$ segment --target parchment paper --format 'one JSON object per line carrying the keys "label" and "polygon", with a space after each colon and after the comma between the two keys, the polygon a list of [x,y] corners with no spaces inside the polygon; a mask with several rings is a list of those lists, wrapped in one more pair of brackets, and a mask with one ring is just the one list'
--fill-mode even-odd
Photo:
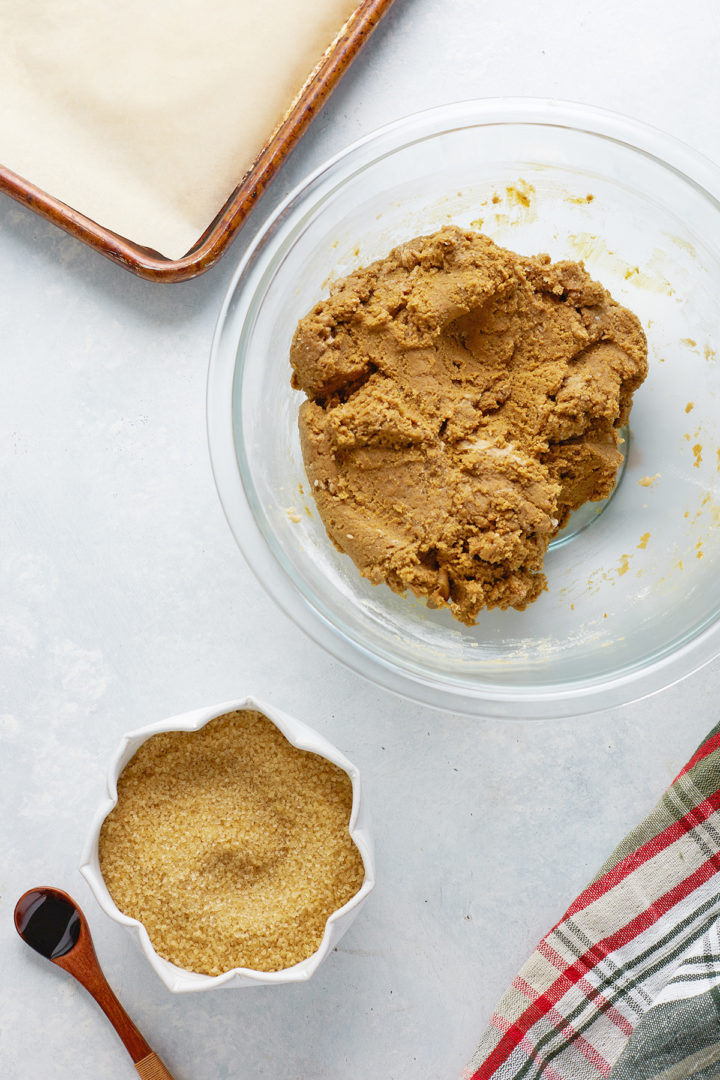
{"label": "parchment paper", "polygon": [[357,4],[355,0],[83,0],[0,0],[0,163],[103,225],[174,260],[184,254],[206,229],[287,110],[313,67]]}

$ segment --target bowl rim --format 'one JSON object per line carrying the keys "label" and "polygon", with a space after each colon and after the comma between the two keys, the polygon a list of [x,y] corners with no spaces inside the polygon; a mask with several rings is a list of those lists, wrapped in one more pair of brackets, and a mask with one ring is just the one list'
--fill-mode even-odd
{"label": "bowl rim", "polygon": [[[410,701],[466,715],[521,719],[587,714],[646,697],[678,682],[711,661],[720,651],[720,618],[697,632],[691,639],[639,669],[563,683],[541,682],[512,688],[489,681],[458,685],[438,677],[426,677],[373,651],[338,628],[296,588],[265,539],[255,519],[236,458],[232,411],[232,390],[235,368],[234,339],[229,328],[230,316],[240,307],[246,314],[253,296],[242,288],[245,277],[255,268],[295,205],[314,192],[313,207],[328,190],[336,172],[346,167],[336,184],[342,184],[355,161],[367,164],[378,159],[388,144],[395,150],[414,141],[462,126],[525,124],[565,128],[613,140],[669,169],[701,193],[720,211],[720,168],[700,152],[654,126],[599,107],[548,98],[514,97],[471,99],[410,114],[370,132],[318,166],[290,192],[265,222],[240,260],[231,279],[215,327],[208,368],[206,418],[209,455],[216,488],[228,524],[253,573],[271,598],[308,636],[351,670]],[[370,148],[377,152],[365,160]]]}
{"label": "bowl rim", "polygon": [[[364,798],[359,770],[323,735],[300,720],[278,709],[253,695],[202,708],[157,721],[125,733],[112,756],[106,776],[106,795],[95,814],[82,852],[80,870],[101,909],[115,922],[133,933],[152,968],[172,992],[181,993],[231,986],[268,985],[308,981],[340,939],[375,886],[375,866],[368,811]],[[214,977],[190,971],[162,958],[155,950],[145,927],[141,922],[123,913],[116,905],[104,881],[99,862],[99,837],[103,822],[118,801],[117,782],[121,772],[140,746],[155,734],[173,731],[194,732],[227,713],[242,710],[259,711],[276,726],[294,747],[317,754],[341,768],[351,779],[353,798],[348,830],[361,856],[365,872],[362,886],[354,896],[328,917],[321,942],[316,951],[298,964],[276,971],[264,972],[249,968],[236,967]]]}

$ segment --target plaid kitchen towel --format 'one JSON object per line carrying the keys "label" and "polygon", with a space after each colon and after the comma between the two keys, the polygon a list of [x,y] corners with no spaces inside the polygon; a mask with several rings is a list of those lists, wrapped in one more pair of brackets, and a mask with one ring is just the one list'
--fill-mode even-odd
{"label": "plaid kitchen towel", "polygon": [[543,939],[500,1002],[462,1080],[595,1080],[609,1076],[611,1080],[719,1080],[720,1076],[720,796],[720,725],[714,728],[648,817],[622,841],[594,880],[573,903],[561,920]]}

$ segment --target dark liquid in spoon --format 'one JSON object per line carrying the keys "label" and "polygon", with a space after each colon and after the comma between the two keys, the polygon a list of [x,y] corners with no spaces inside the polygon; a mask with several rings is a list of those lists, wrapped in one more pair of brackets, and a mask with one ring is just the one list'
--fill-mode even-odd
{"label": "dark liquid in spoon", "polygon": [[32,891],[24,896],[16,911],[16,923],[18,931],[26,943],[42,955],[51,960],[66,955],[75,945],[79,937],[81,926],[80,918],[75,907],[62,897],[51,893]]}

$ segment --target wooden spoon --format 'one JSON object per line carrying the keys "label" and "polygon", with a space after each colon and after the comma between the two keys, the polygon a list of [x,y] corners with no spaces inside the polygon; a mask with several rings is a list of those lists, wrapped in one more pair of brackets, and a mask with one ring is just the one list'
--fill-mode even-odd
{"label": "wooden spoon", "polygon": [[142,1080],[173,1080],[165,1066],[152,1050],[125,1011],[108,984],[98,962],[86,918],[74,900],[63,891],[50,887],[38,887],[27,892],[17,901],[14,914],[15,927],[22,938],[29,946],[75,977],[98,1003],[113,1026],[129,1053]]}

